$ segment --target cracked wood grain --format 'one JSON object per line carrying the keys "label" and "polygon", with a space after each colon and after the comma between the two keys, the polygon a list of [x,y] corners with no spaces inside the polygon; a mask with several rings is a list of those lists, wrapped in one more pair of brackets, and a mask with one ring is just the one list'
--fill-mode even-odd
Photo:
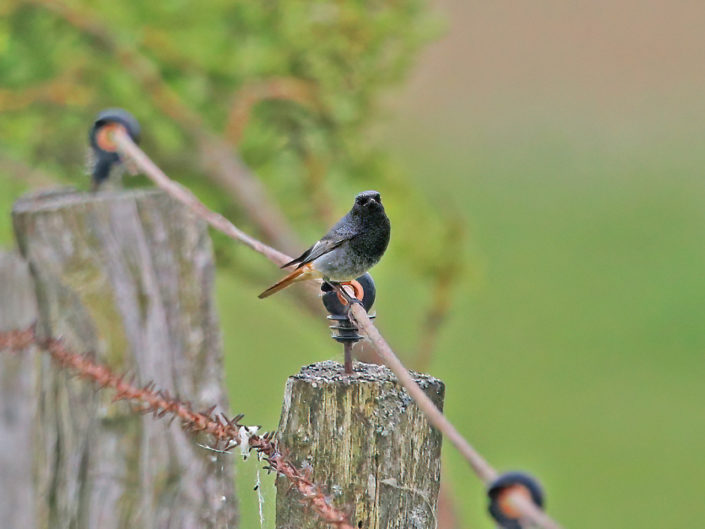
{"label": "cracked wood grain", "polygon": [[[341,364],[329,361],[305,367],[287,381],[278,438],[281,446],[298,465],[310,464],[315,470],[312,479],[323,486],[335,505],[349,511],[352,526],[367,529],[433,529],[436,525],[436,512],[440,478],[441,435],[439,431],[431,427],[425,416],[387,368],[377,365],[356,363],[354,375],[345,375]],[[277,481],[277,529],[300,528],[304,529],[325,528],[324,524],[307,515],[306,505],[289,492],[287,482],[279,477]],[[413,374],[416,380],[438,407],[442,408],[445,388],[442,382],[430,376]]]}
{"label": "cracked wood grain", "polygon": [[[37,358],[29,350],[13,354],[0,354],[0,448],[0,519],[4,528],[11,529],[34,528],[35,522],[34,503],[35,499],[32,467],[33,441],[36,410],[36,372],[34,368]],[[27,263],[16,253],[0,251],[0,332],[29,327],[36,319],[37,313],[33,287]]]}
{"label": "cracked wood grain", "polygon": [[[214,269],[211,244],[205,225],[162,192],[150,190],[90,194],[62,191],[25,196],[14,205],[13,217],[17,242],[30,268],[39,308],[38,331],[43,336],[61,337],[71,350],[92,352],[96,359],[117,372],[131,372],[139,383],[151,381],[201,408],[217,402],[221,411],[228,411],[222,380],[222,352],[220,332],[212,294]],[[237,506],[234,496],[231,461],[201,448],[176,424],[168,425],[133,413],[124,403],[111,403],[110,395],[52,368],[47,355],[37,359],[37,422],[34,444],[37,528],[61,527],[114,529],[123,528],[212,528],[237,527]]]}

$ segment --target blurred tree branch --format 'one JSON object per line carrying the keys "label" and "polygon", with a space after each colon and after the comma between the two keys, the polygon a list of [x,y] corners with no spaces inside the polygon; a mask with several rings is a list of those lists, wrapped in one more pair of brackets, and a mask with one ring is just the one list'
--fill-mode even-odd
{"label": "blurred tree branch", "polygon": [[[50,11],[98,44],[100,50],[117,60],[123,70],[137,82],[154,106],[180,126],[183,131],[195,141],[200,165],[206,169],[211,179],[242,207],[246,217],[252,221],[264,239],[286,250],[300,249],[297,238],[277,204],[271,199],[259,180],[233,151],[228,141],[241,142],[244,127],[251,121],[253,107],[265,100],[280,100],[291,101],[317,113],[323,112],[321,124],[323,129],[337,134],[346,127],[346,120],[328,112],[330,96],[318,93],[317,81],[298,77],[277,75],[247,82],[235,93],[225,128],[227,135],[221,138],[165,79],[157,63],[139,50],[134,42],[119,33],[117,24],[109,23],[88,6],[50,0],[23,0],[23,2]],[[300,158],[306,175],[305,189],[319,219],[327,224],[333,220],[332,199],[326,187],[326,163],[308,137],[307,129],[292,119],[288,123],[291,145]],[[439,329],[450,305],[450,285],[452,281],[452,271],[440,269],[428,274],[434,290],[432,305],[426,317],[419,350],[422,365],[427,363]],[[141,40],[161,58],[166,54],[171,62],[196,70],[196,63],[172,47],[157,45],[167,38],[156,28],[149,27]],[[344,81],[362,106],[369,106],[369,99],[360,90],[360,80],[353,73],[357,70],[349,63],[349,77]],[[361,13],[348,11],[349,18],[339,24],[344,38],[349,40],[354,34],[349,34]],[[414,247],[424,243],[424,239],[435,235],[426,228],[418,233],[416,229],[410,252],[417,253]],[[365,35],[365,39],[383,38],[387,29],[380,29],[380,37]],[[360,62],[358,67],[384,64],[384,60],[375,64]],[[355,48],[354,54],[364,53],[364,48]]]}
{"label": "blurred tree branch", "polygon": [[[166,80],[162,61],[181,71],[185,70],[203,75],[208,69],[182,51],[166,33],[152,27],[143,27],[134,39],[124,37],[117,24],[98,14],[98,8],[89,4],[72,4],[51,0],[21,0],[51,12],[99,45],[96,52],[113,59],[121,65],[124,72],[137,82],[145,96],[163,114],[176,123],[194,141],[200,165],[207,169],[209,178],[243,209],[246,218],[252,221],[263,238],[278,247],[288,250],[299,249],[296,237],[277,204],[271,199],[258,179],[232,150],[243,142],[246,128],[251,125],[255,108],[261,104],[265,117],[268,108],[285,108],[281,102],[294,103],[288,107],[315,119],[325,141],[324,147],[312,137],[312,126],[300,122],[295,115],[283,117],[289,146],[300,160],[302,187],[319,221],[329,224],[334,220],[334,200],[329,191],[328,168],[330,164],[339,165],[341,160],[329,155],[325,149],[342,151],[350,147],[334,143],[360,121],[360,110],[351,110],[347,105],[338,105],[341,110],[331,111],[331,96],[319,93],[317,79],[280,74],[245,81],[234,93],[222,134],[217,132],[220,128],[209,124],[175,88],[172,79]],[[421,327],[415,363],[424,371],[428,367],[441,329],[451,306],[453,290],[459,271],[455,266],[435,263],[423,273],[432,289],[432,298]],[[26,108],[34,99],[58,105],[74,104],[85,105],[91,92],[68,70],[55,79],[30,88],[29,96],[18,91],[11,94],[26,97],[4,100]],[[372,64],[362,57],[351,59],[340,56],[340,61],[349,65],[342,81],[344,88],[341,94],[359,99],[360,108],[368,108],[370,99],[365,90],[364,70]],[[30,167],[2,157],[0,167],[13,163],[12,174],[32,179],[32,185],[43,185],[45,179]],[[306,296],[304,307],[314,315],[321,315],[319,300]],[[433,229],[414,230],[418,246],[433,235]],[[341,32],[352,34],[356,31],[353,17],[341,23]],[[353,170],[368,178],[384,172],[373,167]],[[357,162],[365,156],[354,148],[345,154]],[[380,361],[374,349],[367,344],[361,344],[375,361]],[[443,249],[450,254],[455,250],[447,241]],[[242,267],[238,270],[225,266],[229,273],[243,273]],[[360,42],[371,37],[359,34]],[[3,90],[0,94],[0,109],[3,105]],[[356,53],[365,48],[361,43]],[[408,251],[416,253],[412,246]]]}
{"label": "blurred tree branch", "polygon": [[432,294],[430,303],[427,307],[419,335],[419,341],[413,366],[421,372],[428,372],[437,343],[439,334],[452,306],[454,293],[459,288],[461,274],[464,268],[462,242],[464,238],[462,224],[457,220],[449,220],[447,225],[441,252],[442,258],[438,260],[437,266],[432,274],[431,281]]}
{"label": "blurred tree branch", "polygon": [[242,207],[266,240],[285,249],[295,249],[297,239],[285,220],[279,209],[267,195],[261,184],[241,160],[232,151],[230,147],[209,128],[198,114],[191,109],[160,75],[158,67],[147,57],[112,32],[111,27],[94,14],[85,9],[79,10],[57,0],[22,0],[27,3],[47,9],[63,19],[76,29],[88,35],[99,43],[124,66],[124,70],[140,83],[146,93],[160,110],[180,125],[196,142],[202,165],[207,169],[212,180],[228,193],[231,198]]}
{"label": "blurred tree branch", "polygon": [[18,111],[37,103],[49,103],[63,105],[72,105],[76,106],[85,105],[90,99],[88,88],[81,86],[78,82],[84,66],[79,63],[55,77],[41,83],[20,89],[0,89],[0,112]]}
{"label": "blurred tree branch", "polygon": [[239,145],[245,129],[249,121],[254,106],[258,103],[265,100],[280,100],[291,101],[309,108],[318,109],[320,104],[315,95],[315,86],[306,80],[290,77],[277,77],[251,82],[244,86],[234,94],[225,130],[225,138],[234,145]]}
{"label": "blurred tree branch", "polygon": [[[170,159],[197,180],[202,169],[223,194],[213,193],[214,200],[225,194],[236,203],[263,239],[283,249],[296,252],[302,248],[273,195],[290,196],[293,190],[305,200],[286,200],[286,213],[310,217],[310,209],[298,205],[312,203],[319,222],[328,224],[335,219],[333,190],[349,191],[374,180],[374,188],[388,185],[388,167],[383,162],[380,150],[367,148],[370,138],[364,127],[373,114],[375,95],[409,69],[414,53],[437,29],[428,14],[426,0],[409,0],[371,8],[348,2],[328,6],[294,4],[282,10],[240,2],[228,7],[156,6],[149,8],[149,18],[143,18],[143,8],[132,5],[101,6],[84,1],[12,0],[14,5],[39,7],[14,13],[17,24],[9,39],[18,46],[30,46],[37,39],[24,29],[49,22],[49,12],[68,24],[51,26],[64,46],[48,46],[43,64],[37,62],[33,76],[49,67],[64,69],[78,57],[89,60],[93,107],[108,96],[111,101],[127,99],[138,114],[146,117],[155,110],[169,119],[148,140],[159,142],[171,152]],[[39,155],[57,147],[64,161],[73,157],[68,126],[76,133],[76,120],[53,111],[52,133],[63,132],[59,142],[52,135],[16,137],[35,148],[30,155]],[[256,168],[259,177],[276,186],[270,196],[250,167]],[[417,232],[417,250],[433,233]],[[169,22],[180,18],[184,24],[178,32],[171,32]],[[231,138],[237,142],[248,164],[232,151]],[[180,138],[163,129],[178,123]],[[182,156],[186,146],[199,154],[195,156]],[[70,35],[77,30],[87,41],[77,41]],[[230,110],[221,108],[226,101],[233,100]],[[292,189],[291,175],[298,176]],[[126,76],[136,83],[124,84]],[[22,84],[21,76],[12,82]],[[205,31],[209,38],[199,39]]]}

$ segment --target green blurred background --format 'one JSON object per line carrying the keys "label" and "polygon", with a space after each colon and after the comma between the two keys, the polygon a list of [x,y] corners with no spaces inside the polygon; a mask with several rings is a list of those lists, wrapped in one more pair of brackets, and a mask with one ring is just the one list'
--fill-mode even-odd
{"label": "green blurred background", "polygon": [[[232,141],[287,214],[304,242],[311,242],[331,220],[347,210],[354,192],[373,187],[381,190],[395,227],[389,253],[374,272],[378,287],[378,324],[405,362],[416,365],[425,322],[434,298],[453,302],[440,327],[429,370],[447,383],[446,414],[498,469],[526,469],[539,476],[547,491],[549,512],[569,528],[700,526],[705,513],[704,315],[705,311],[705,184],[701,175],[705,162],[705,40],[702,35],[705,6],[698,2],[619,1],[563,2],[467,2],[460,0],[377,2],[210,2],[206,8],[184,0],[157,6],[75,1],[67,9],[47,8],[52,2],[11,0],[0,6],[0,210],[0,243],[12,245],[8,211],[17,195],[48,181],[89,188],[83,165],[85,132],[95,111],[107,106],[129,107],[143,123],[145,149],[171,174],[238,223],[255,232],[235,201],[227,199],[194,159],[193,131],[163,108],[164,95],[116,60],[117,51],[131,50],[144,57],[183,107],[203,117],[202,127],[221,134],[233,105],[273,79],[298,86],[288,97],[265,97],[251,105],[250,118]],[[329,339],[325,321],[300,314],[292,296],[258,302],[255,295],[278,275],[269,264],[214,234],[219,264],[217,294],[226,345],[226,374],[233,410],[270,429],[277,425],[284,379],[304,364],[340,356],[340,348]],[[450,445],[444,446],[445,473],[463,528],[489,528],[481,486]],[[243,528],[259,525],[253,461],[238,465]],[[98,19],[114,40],[87,35],[75,13]],[[265,486],[266,527],[273,526],[273,490]]]}

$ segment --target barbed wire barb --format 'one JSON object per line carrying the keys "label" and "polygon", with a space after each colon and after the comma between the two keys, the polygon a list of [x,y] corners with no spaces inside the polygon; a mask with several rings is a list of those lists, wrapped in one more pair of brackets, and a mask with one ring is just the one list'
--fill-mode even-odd
{"label": "barbed wire barb", "polygon": [[[261,435],[249,432],[256,430],[239,422],[245,415],[239,414],[229,419],[223,413],[212,415],[217,406],[213,406],[202,412],[195,412],[191,403],[179,399],[167,390],[158,388],[152,380],[140,387],[128,382],[125,377],[112,372],[107,366],[98,363],[87,355],[71,351],[57,338],[38,338],[33,325],[29,329],[0,332],[0,350],[20,352],[35,344],[51,356],[59,367],[74,373],[80,378],[93,382],[100,389],[112,389],[115,393],[112,401],[126,401],[130,404],[140,406],[137,411],[146,415],[151,413],[156,420],[170,415],[170,421],[180,419],[181,428],[190,433],[202,433],[208,435],[217,447],[222,442],[227,450],[215,450],[225,452],[246,442],[249,450],[255,450],[269,468],[288,480],[321,520],[342,529],[354,529],[344,511],[333,506],[317,484],[311,481],[304,470],[300,469],[286,457],[282,453],[274,439],[274,432],[266,432]],[[243,430],[249,433],[245,439],[242,434]]]}

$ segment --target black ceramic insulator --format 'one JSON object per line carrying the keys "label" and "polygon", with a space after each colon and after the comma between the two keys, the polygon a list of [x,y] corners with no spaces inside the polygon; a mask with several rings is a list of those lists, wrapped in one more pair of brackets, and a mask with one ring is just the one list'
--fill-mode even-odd
{"label": "black ceramic insulator", "polygon": [[128,112],[119,108],[113,108],[101,111],[96,118],[89,132],[89,139],[91,147],[94,153],[93,163],[91,173],[95,190],[103,182],[109,178],[112,168],[119,164],[120,160],[119,154],[112,150],[107,150],[100,146],[98,135],[101,128],[109,124],[119,124],[123,126],[132,140],[136,143],[139,143],[140,131],[140,126],[136,119]]}
{"label": "black ceramic insulator", "polygon": [[[327,318],[335,323],[329,327],[334,331],[332,338],[339,342],[357,342],[363,338],[358,333],[357,327],[352,323],[348,317],[348,311],[349,307],[341,302],[335,289],[329,284],[325,282],[320,286],[323,293],[322,300],[326,309],[330,314]],[[374,303],[376,295],[376,290],[374,282],[370,275],[366,273],[355,280],[361,285],[363,291],[362,302],[363,306],[368,313]],[[369,317],[373,318],[374,314]]]}
{"label": "black ceramic insulator", "polygon": [[[327,311],[332,315],[339,315],[346,316],[348,309],[347,305],[343,305],[340,300],[336,291],[328,283],[324,282],[320,288],[323,293],[322,300]],[[355,280],[362,286],[363,292],[362,305],[368,313],[374,303],[376,295],[376,287],[371,275],[366,273]]]}
{"label": "black ceramic insulator", "polygon": [[542,509],[544,505],[544,494],[541,486],[537,480],[529,474],[522,472],[507,472],[496,479],[489,485],[487,492],[489,499],[489,512],[502,529],[522,529],[519,519],[506,512],[502,508],[501,501],[502,493],[507,491],[510,487],[519,486],[525,488],[529,493],[531,499],[536,506]]}
{"label": "black ceramic insulator", "polygon": [[117,153],[109,152],[101,149],[97,142],[97,133],[100,128],[109,123],[118,123],[124,126],[129,136],[135,143],[139,143],[141,128],[138,121],[134,117],[134,116],[125,110],[120,108],[111,108],[102,111],[97,115],[89,133],[89,138],[91,146],[97,153],[104,154],[112,154],[117,158]]}
{"label": "black ceramic insulator", "polygon": [[357,342],[363,338],[359,335],[357,327],[351,322],[347,316],[333,315],[329,315],[328,319],[337,323],[329,326],[330,329],[337,332],[332,335],[333,339],[341,343],[346,342]]}

